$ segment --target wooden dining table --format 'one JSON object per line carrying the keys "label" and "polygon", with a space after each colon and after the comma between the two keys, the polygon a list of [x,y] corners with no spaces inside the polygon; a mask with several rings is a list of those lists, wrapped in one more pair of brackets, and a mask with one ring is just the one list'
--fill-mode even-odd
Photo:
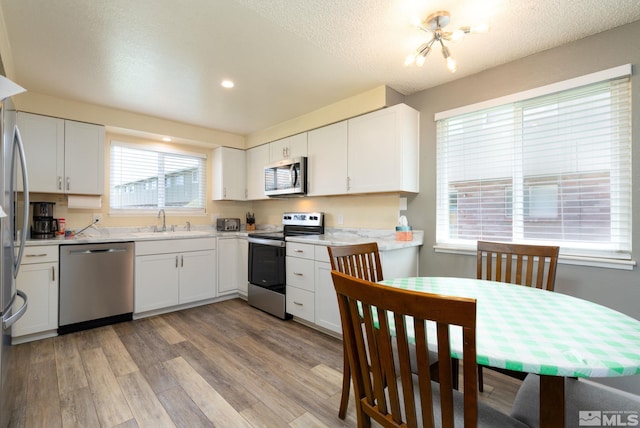
{"label": "wooden dining table", "polygon": [[[448,277],[413,277],[383,280],[379,283],[394,287],[443,295],[473,298],[477,299],[477,326],[476,339],[478,364],[540,375],[540,427],[563,427],[565,420],[564,377],[595,378],[627,376],[640,374],[640,321],[614,310],[592,302],[560,293],[506,283],[466,278]],[[454,327],[451,333],[451,356],[463,360],[461,331]],[[428,328],[429,337],[435,337],[435,326]],[[408,331],[410,341],[414,332]]]}

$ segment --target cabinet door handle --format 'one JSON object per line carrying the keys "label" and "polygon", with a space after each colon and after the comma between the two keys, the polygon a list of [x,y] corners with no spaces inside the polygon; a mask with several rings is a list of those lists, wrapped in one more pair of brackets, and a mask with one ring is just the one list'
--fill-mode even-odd
{"label": "cabinet door handle", "polygon": [[24,256],[26,257],[46,257],[47,255],[47,253],[41,253],[39,254],[28,254]]}
{"label": "cabinet door handle", "polygon": [[62,178],[60,175],[58,178],[58,190],[62,190]]}
{"label": "cabinet door handle", "polygon": [[298,253],[302,253],[305,251],[300,249],[295,249],[294,252]]}
{"label": "cabinet door handle", "polygon": [[55,267],[53,266],[51,267],[52,273],[52,282],[55,282],[56,281],[55,272]]}
{"label": "cabinet door handle", "polygon": [[70,189],[70,179],[68,176],[67,179],[66,190],[69,191]]}
{"label": "cabinet door handle", "polygon": [[175,259],[175,267],[178,268],[178,257],[176,254]]}
{"label": "cabinet door handle", "polygon": [[303,276],[303,273],[295,272],[293,272],[294,275],[299,276]]}
{"label": "cabinet door handle", "polygon": [[181,256],[181,267],[184,267],[184,256]]}
{"label": "cabinet door handle", "polygon": [[304,304],[299,302],[295,301],[293,302],[295,305],[302,306],[304,306],[302,305]]}

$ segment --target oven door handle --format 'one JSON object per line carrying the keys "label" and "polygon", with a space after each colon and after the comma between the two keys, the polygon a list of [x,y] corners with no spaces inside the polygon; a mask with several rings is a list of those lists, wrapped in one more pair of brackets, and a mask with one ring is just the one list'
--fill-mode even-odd
{"label": "oven door handle", "polygon": [[279,247],[285,247],[286,245],[285,241],[279,240],[266,239],[249,237],[248,240],[249,243],[272,246]]}

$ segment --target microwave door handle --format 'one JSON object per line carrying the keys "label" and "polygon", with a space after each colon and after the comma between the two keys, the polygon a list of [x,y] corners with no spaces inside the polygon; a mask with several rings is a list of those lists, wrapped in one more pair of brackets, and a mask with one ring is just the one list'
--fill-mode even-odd
{"label": "microwave door handle", "polygon": [[295,164],[291,164],[290,169],[290,183],[292,188],[295,188],[298,180],[298,175],[296,167],[295,169]]}

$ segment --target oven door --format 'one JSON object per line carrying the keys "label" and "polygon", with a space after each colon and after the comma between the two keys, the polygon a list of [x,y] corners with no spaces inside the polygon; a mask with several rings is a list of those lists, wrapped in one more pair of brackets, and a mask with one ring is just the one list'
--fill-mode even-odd
{"label": "oven door", "polygon": [[249,283],[281,294],[285,294],[286,279],[285,264],[286,250],[284,241],[276,240],[249,238],[248,271]]}

